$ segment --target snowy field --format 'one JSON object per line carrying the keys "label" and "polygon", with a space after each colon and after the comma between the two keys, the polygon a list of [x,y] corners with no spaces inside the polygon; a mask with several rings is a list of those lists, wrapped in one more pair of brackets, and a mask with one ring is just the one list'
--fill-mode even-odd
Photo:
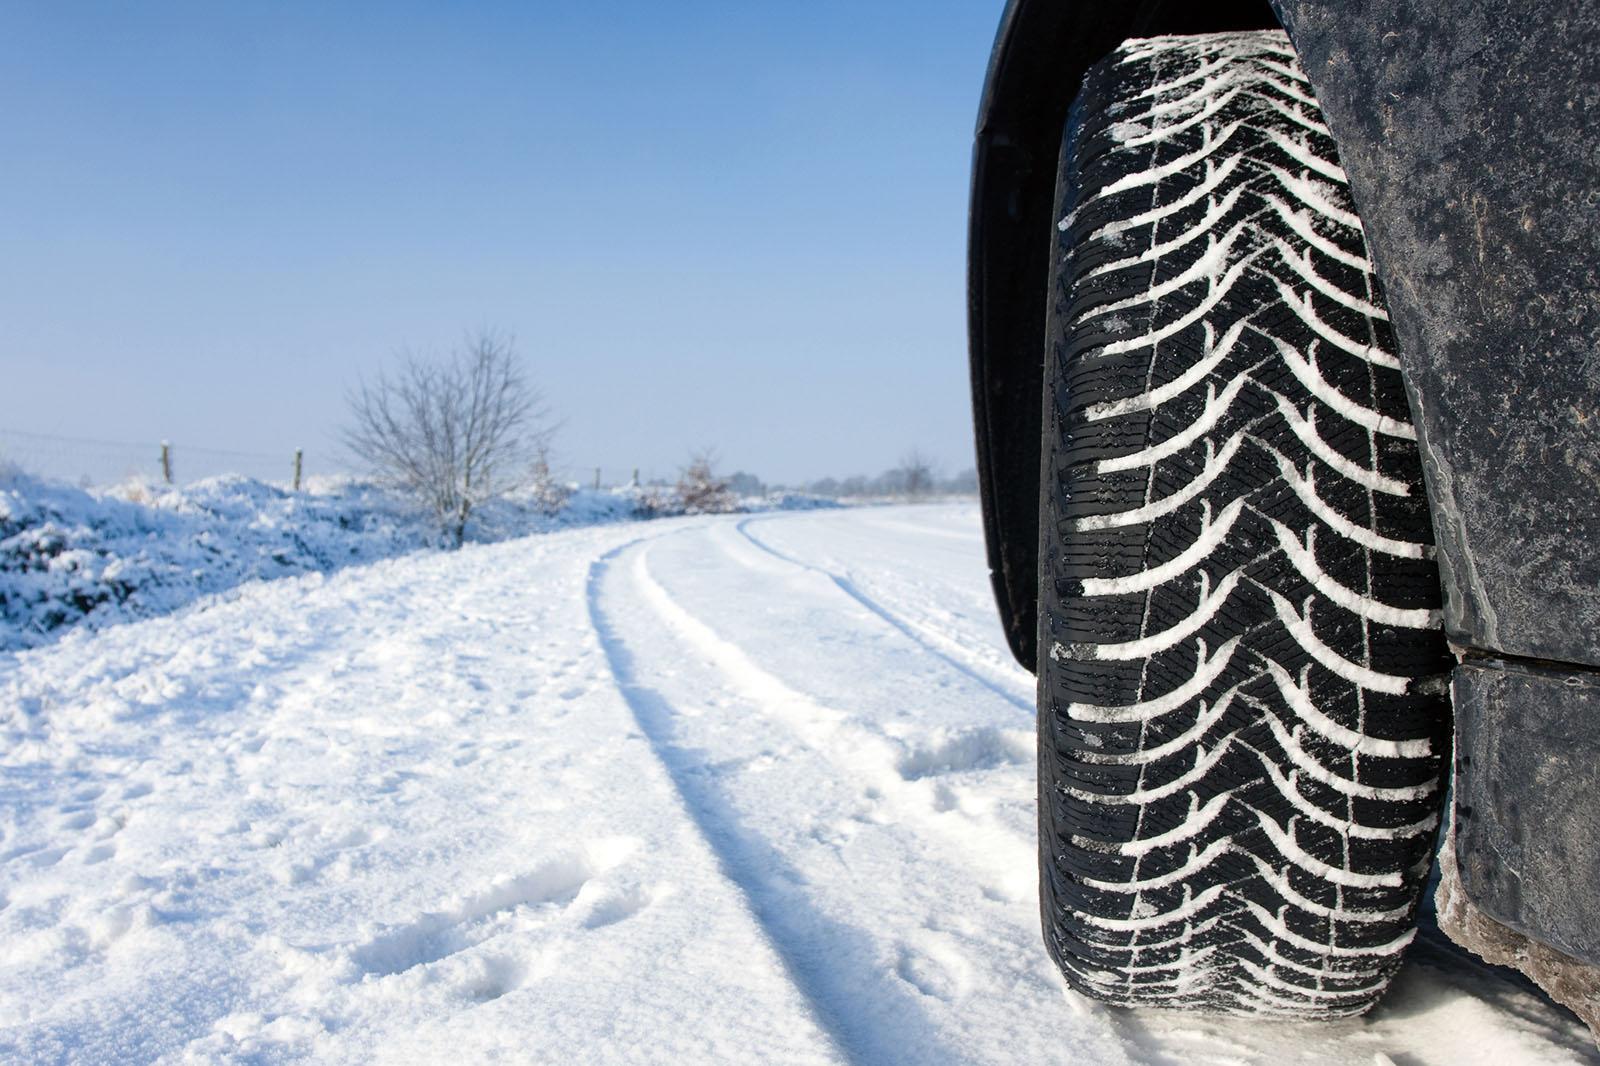
{"label": "snowy field", "polygon": [[[92,490],[38,479],[0,461],[0,652],[49,644],[78,627],[97,629],[163,614],[226,595],[246,582],[333,571],[439,546],[438,524],[404,496],[356,478],[311,478],[304,492],[229,474],[176,487],[135,480]],[[467,524],[467,540],[489,544],[531,534],[685,511],[670,489],[631,486],[589,490],[572,485],[540,491],[530,488],[483,503]],[[738,509],[749,512],[838,506],[838,502],[797,492],[737,498]]]}
{"label": "snowy field", "polygon": [[1386,1002],[1367,1018],[1320,1026],[1105,1009],[1067,993],[1041,947],[1034,876],[1031,678],[1010,662],[991,606],[975,505],[660,520],[573,530],[241,586],[227,601],[0,655],[0,1060],[8,1062],[746,1062],[1182,1064],[1197,1063],[1512,1064],[1600,1062],[1584,1028],[1512,975],[1483,966],[1426,930]]}

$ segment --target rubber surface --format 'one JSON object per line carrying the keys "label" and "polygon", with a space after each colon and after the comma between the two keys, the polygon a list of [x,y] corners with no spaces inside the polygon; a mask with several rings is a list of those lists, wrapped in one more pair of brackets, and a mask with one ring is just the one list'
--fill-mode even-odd
{"label": "rubber surface", "polygon": [[1045,399],[1039,676],[1041,899],[1047,944],[1072,986],[1100,1000],[1314,1017],[1358,1013],[1373,1003],[1398,967],[1436,839],[1448,716],[1438,582],[1417,446],[1383,303],[1331,139],[1285,36],[1264,32],[1131,41],[1091,70],[1070,116],[1062,158]]}

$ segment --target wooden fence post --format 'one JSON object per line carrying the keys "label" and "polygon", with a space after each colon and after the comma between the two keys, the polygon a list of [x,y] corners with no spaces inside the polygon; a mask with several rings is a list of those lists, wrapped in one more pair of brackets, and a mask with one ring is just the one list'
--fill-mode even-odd
{"label": "wooden fence post", "polygon": [[297,448],[294,453],[293,468],[293,491],[299,492],[301,488],[302,476],[302,469],[303,453],[302,449]]}
{"label": "wooden fence post", "polygon": [[171,448],[169,442],[161,441],[161,462],[163,477],[166,484],[170,485],[173,481],[171,455]]}

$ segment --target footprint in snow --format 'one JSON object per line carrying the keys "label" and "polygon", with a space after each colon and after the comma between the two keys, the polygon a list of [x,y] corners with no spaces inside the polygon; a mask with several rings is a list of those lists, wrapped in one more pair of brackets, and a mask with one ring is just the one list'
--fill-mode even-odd
{"label": "footprint in snow", "polygon": [[954,1001],[964,996],[971,987],[971,965],[946,938],[933,933],[923,932],[916,945],[902,945],[899,950],[895,971],[896,975],[922,995],[946,1001]]}
{"label": "footprint in snow", "polygon": [[1029,732],[986,727],[947,732],[927,743],[909,746],[898,761],[896,769],[904,780],[913,781],[924,778],[1003,766],[1031,763],[1034,758],[1034,739]]}
{"label": "footprint in snow", "polygon": [[524,961],[511,955],[493,954],[474,959],[460,986],[467,995],[480,1003],[493,1001],[520,987],[526,982],[530,969]]}
{"label": "footprint in snow", "polygon": [[68,853],[70,849],[66,847],[52,847],[38,850],[31,853],[28,857],[29,864],[36,868],[42,869],[55,866]]}
{"label": "footprint in snow", "polygon": [[[579,899],[591,881],[623,862],[640,843],[629,837],[594,842],[580,850],[550,859],[527,873],[499,880],[484,890],[454,899],[441,908],[389,929],[351,951],[351,958],[366,977],[389,977],[439,962],[470,950],[502,933],[541,926],[557,918]],[[601,897],[588,907],[587,925],[592,928],[622,920],[648,905],[649,897],[636,898],[622,891]]]}
{"label": "footprint in snow", "polygon": [[58,831],[73,831],[85,829],[94,824],[97,815],[91,810],[79,810],[67,814],[58,821],[56,827]]}
{"label": "footprint in snow", "polygon": [[[585,928],[593,930],[617,924],[635,916],[649,906],[654,901],[656,891],[638,886],[629,886],[622,888],[604,888],[592,893],[593,902],[588,904],[588,912],[581,923]],[[592,895],[587,890],[580,895]]]}

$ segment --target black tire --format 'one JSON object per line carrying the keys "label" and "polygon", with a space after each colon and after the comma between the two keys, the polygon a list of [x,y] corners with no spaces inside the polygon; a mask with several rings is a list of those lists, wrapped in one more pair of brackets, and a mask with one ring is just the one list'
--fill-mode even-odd
{"label": "black tire", "polygon": [[1384,306],[1335,152],[1310,88],[1283,33],[1259,32],[1129,41],[1090,72],[1070,115],[1062,157],[1045,402],[1039,665],[1041,901],[1047,945],[1072,987],[1101,1001],[1314,1017],[1356,1014],[1370,1007],[1397,969],[1435,846],[1448,718],[1439,592],[1417,446]]}

